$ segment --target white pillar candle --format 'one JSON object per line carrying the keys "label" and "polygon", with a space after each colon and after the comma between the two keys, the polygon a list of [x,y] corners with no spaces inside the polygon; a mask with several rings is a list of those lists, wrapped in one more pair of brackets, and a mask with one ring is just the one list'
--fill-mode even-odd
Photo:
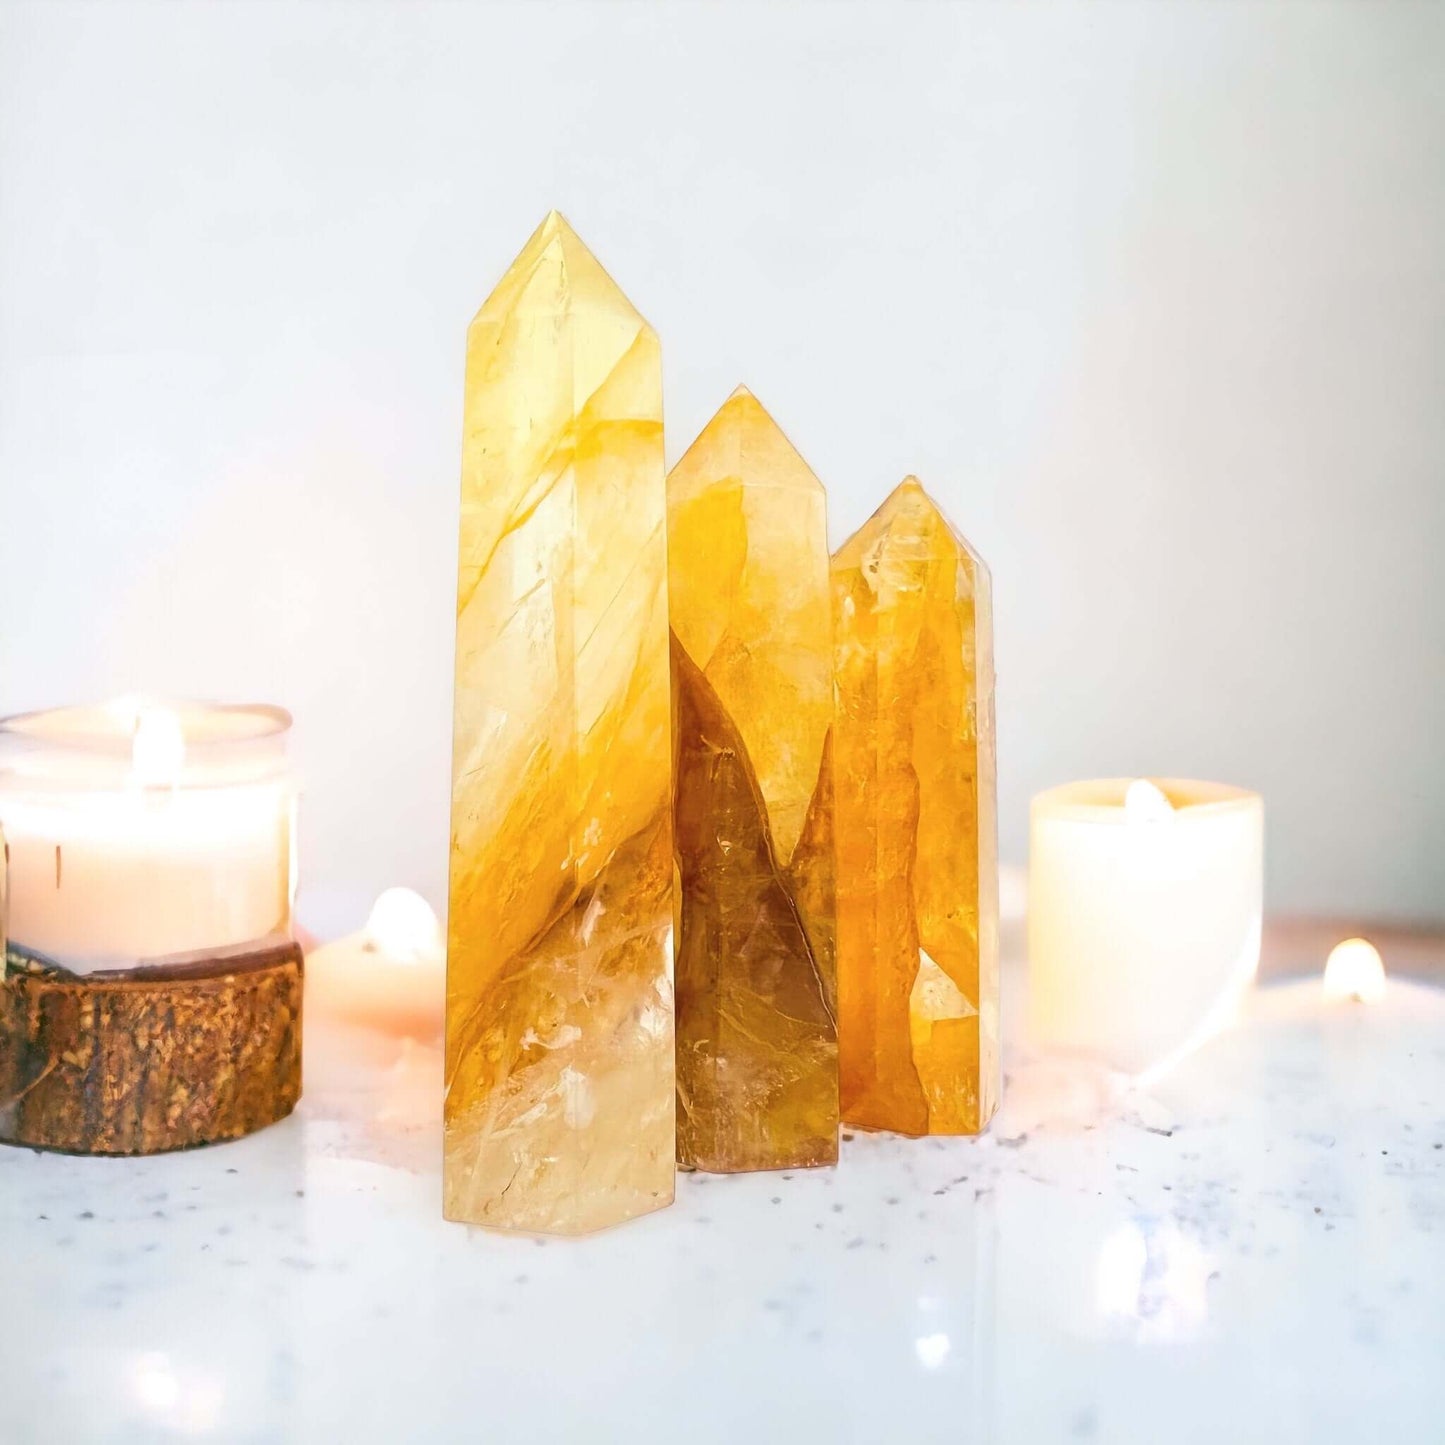
{"label": "white pillar candle", "polygon": [[1191,781],[1114,779],[1074,783],[1043,793],[1032,801],[1028,908],[1029,1016],[1032,1036],[1042,1046],[1086,1052],[1125,1072],[1140,1075],[1189,1049],[1230,1016],[1257,971],[1262,923],[1263,804],[1258,794],[1220,784]]}
{"label": "white pillar candle", "polygon": [[291,718],[276,708],[120,703],[26,715],[0,722],[0,820],[9,848],[10,942],[78,973],[133,967],[183,955],[213,953],[289,934],[294,883],[294,792],[286,765],[285,740]]}

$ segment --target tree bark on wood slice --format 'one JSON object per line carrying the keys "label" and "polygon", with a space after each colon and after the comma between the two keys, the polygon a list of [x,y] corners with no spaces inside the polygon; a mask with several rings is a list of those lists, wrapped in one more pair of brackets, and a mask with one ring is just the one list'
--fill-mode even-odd
{"label": "tree bark on wood slice", "polygon": [[290,941],[263,949],[173,960],[124,971],[78,975],[14,950],[7,952],[0,988],[0,1142],[85,1154],[137,1155],[179,1149],[243,1136],[289,1115],[301,1095],[303,961],[300,949]]}

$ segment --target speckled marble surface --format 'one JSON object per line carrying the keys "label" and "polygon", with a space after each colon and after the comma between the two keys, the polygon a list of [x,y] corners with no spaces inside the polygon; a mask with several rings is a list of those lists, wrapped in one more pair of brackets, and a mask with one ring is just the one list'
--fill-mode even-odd
{"label": "speckled marble surface", "polygon": [[1445,1399],[1445,991],[1396,980],[1382,1005],[1325,1011],[1313,980],[1260,989],[1246,1018],[1141,1097],[1088,1070],[1011,1050],[1006,1105],[992,1133],[976,1141],[847,1136],[837,1170],[728,1178],[682,1177],[674,1209],[582,1242],[499,1237],[441,1221],[436,1054],[316,1025],[308,1039],[308,1094],[292,1120],[236,1145],[146,1160],[89,1160],[0,1149],[0,1273],[7,1344],[0,1356],[0,1441],[29,1441],[738,1441],[1439,1441]]}

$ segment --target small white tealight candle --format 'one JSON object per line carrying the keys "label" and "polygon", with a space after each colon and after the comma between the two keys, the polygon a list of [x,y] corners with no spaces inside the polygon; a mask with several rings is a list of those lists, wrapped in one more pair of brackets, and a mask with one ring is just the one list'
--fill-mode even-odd
{"label": "small white tealight candle", "polygon": [[1044,1046],[1088,1053],[1134,1076],[1161,1067],[1201,1041],[1231,1015],[1257,970],[1262,922],[1263,804],[1257,794],[1219,784],[1142,778],[1078,782],[1041,794],[1032,801],[1028,911],[1029,1013],[1032,1036]]}
{"label": "small white tealight candle", "polygon": [[1328,1003],[1352,1002],[1361,1003],[1375,1003],[1385,995],[1386,979],[1382,958],[1375,946],[1363,938],[1353,938],[1342,941],[1333,948],[1327,960],[1323,982],[1324,997]]}
{"label": "small white tealight candle", "polygon": [[381,1032],[425,1041],[436,1037],[441,1032],[445,1003],[445,948],[436,914],[422,896],[407,888],[391,888],[379,895],[363,930],[314,950],[306,959],[307,1004],[316,1014]]}

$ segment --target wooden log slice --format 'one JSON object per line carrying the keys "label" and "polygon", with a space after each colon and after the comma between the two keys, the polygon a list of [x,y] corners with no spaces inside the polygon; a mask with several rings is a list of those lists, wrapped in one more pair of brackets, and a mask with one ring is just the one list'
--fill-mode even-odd
{"label": "wooden log slice", "polygon": [[287,1116],[301,1093],[303,958],[298,946],[286,941],[266,948],[174,960],[124,971],[78,975],[10,947],[0,985],[0,1142],[75,1153],[115,1155],[151,1154],[241,1137]]}

